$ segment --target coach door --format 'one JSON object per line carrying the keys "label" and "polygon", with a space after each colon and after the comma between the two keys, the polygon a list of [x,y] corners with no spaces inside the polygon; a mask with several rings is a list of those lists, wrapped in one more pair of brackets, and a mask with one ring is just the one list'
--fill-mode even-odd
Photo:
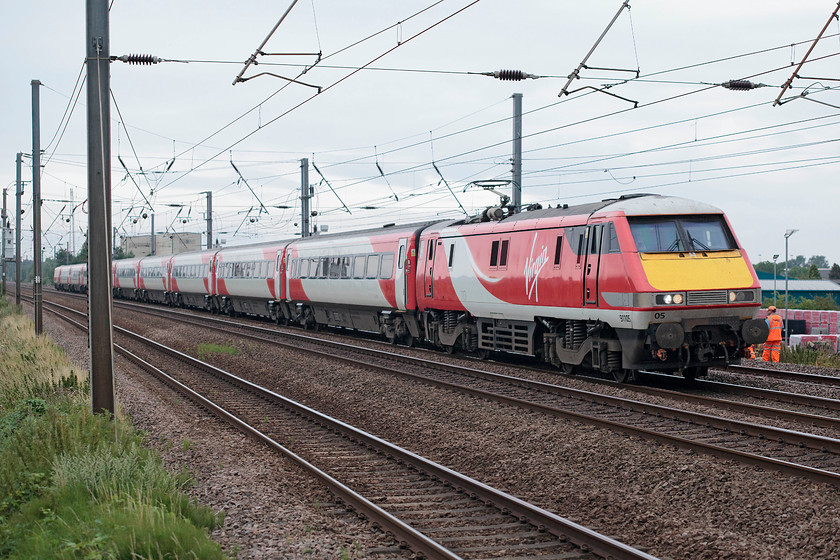
{"label": "coach door", "polygon": [[433,296],[433,278],[434,272],[435,254],[437,243],[437,238],[430,238],[428,241],[428,246],[426,249],[426,258],[424,272],[424,287],[425,297],[430,298]]}
{"label": "coach door", "polygon": [[599,288],[598,284],[599,268],[604,224],[588,225],[586,235],[586,243],[584,277],[584,305],[588,307],[597,307],[599,300],[598,292]]}
{"label": "coach door", "polygon": [[396,271],[395,278],[395,292],[397,309],[402,310],[406,310],[406,299],[407,295],[406,284],[406,276],[405,265],[408,240],[407,237],[399,240]]}

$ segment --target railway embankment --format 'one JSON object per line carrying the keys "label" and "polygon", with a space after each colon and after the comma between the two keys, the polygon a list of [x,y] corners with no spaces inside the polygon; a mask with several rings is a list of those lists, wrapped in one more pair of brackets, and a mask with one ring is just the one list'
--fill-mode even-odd
{"label": "railway embankment", "polygon": [[0,297],[0,558],[77,558],[192,557],[212,559],[226,558],[219,545],[209,538],[209,531],[222,523],[223,517],[188,497],[189,477],[168,472],[156,452],[143,445],[143,435],[118,414],[116,420],[91,413],[86,373],[73,366],[63,350],[45,336],[36,337],[31,320],[14,309]]}

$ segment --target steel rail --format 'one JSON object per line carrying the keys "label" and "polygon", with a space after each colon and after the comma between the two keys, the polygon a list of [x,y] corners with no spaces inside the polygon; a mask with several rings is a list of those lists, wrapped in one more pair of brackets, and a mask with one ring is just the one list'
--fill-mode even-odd
{"label": "steel rail", "polygon": [[[748,386],[717,381],[695,379],[689,387],[698,389],[763,399],[774,400],[817,408],[823,408],[829,410],[840,411],[840,400],[817,396]],[[673,375],[647,372],[646,376],[662,382],[676,382],[684,385],[684,379]]]}
{"label": "steel rail", "polygon": [[737,373],[758,375],[801,382],[836,386],[840,387],[840,377],[812,374],[781,370],[770,369],[751,366],[737,365],[730,365],[722,370]]}

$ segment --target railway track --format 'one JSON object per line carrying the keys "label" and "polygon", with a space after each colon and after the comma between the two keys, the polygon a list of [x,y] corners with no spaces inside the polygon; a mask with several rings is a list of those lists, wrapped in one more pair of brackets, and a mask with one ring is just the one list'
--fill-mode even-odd
{"label": "railway track", "polygon": [[840,377],[812,374],[806,373],[772,369],[745,365],[730,365],[723,370],[735,373],[751,375],[755,375],[807,383],[840,387]]}
{"label": "railway track", "polygon": [[[656,560],[652,556],[488,486],[206,363],[116,326],[115,333],[133,346],[141,346],[145,355],[152,353],[165,363],[169,373],[124,346],[115,346],[118,352],[203,408],[223,418],[241,430],[291,459],[326,484],[337,497],[411,549],[430,558],[528,558],[592,560],[598,558],[637,560]],[[44,301],[45,308],[84,331],[88,328],[63,313],[84,317],[85,313]]]}
{"label": "railway track", "polygon": [[[510,405],[563,417],[619,432],[836,485],[840,485],[840,440],[638,401],[526,380],[466,367],[443,363],[322,339],[316,339],[300,334],[207,316],[197,317],[191,314],[129,303],[118,302],[143,313],[215,329],[230,334],[237,328],[237,335],[266,343],[279,345],[393,375],[397,375]],[[816,423],[836,427],[836,419],[726,401],[727,407],[768,415],[786,414],[810,425]],[[720,399],[674,394],[684,400],[703,401],[710,406],[720,406]]]}

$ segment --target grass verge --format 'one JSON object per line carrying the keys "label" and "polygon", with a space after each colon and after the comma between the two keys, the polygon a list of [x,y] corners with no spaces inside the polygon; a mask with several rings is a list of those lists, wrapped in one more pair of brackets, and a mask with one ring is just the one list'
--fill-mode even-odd
{"label": "grass verge", "polygon": [[226,559],[218,544],[209,539],[208,532],[222,523],[224,518],[186,496],[191,482],[186,473],[170,474],[155,453],[142,445],[144,439],[125,420],[90,414],[87,374],[72,367],[63,351],[44,337],[36,337],[30,320],[11,311],[5,299],[0,297],[0,558],[121,559]]}
{"label": "grass verge", "polygon": [[211,343],[202,343],[197,346],[197,355],[199,359],[204,360],[208,357],[214,354],[219,354],[240,355],[239,349],[230,345],[223,345]]}

